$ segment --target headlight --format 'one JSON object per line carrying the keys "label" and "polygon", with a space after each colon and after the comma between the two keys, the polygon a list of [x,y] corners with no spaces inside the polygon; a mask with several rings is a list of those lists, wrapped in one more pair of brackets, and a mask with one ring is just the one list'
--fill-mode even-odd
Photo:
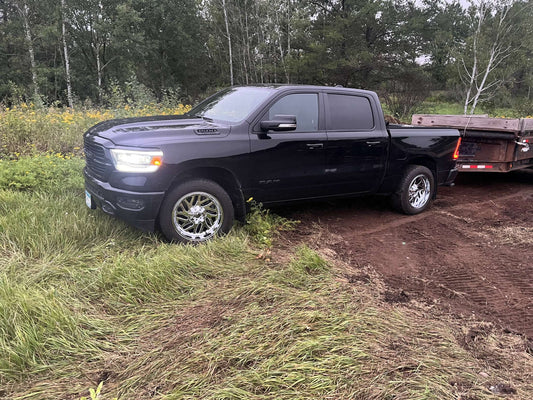
{"label": "headlight", "polygon": [[115,168],[119,171],[124,172],[154,172],[161,166],[163,157],[163,152],[159,151],[140,151],[120,149],[112,149],[110,150]]}

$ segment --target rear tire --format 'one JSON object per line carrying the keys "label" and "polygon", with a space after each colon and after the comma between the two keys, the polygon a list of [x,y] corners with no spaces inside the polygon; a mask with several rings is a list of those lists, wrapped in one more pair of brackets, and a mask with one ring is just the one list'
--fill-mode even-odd
{"label": "rear tire", "polygon": [[413,215],[423,212],[430,206],[434,196],[435,190],[435,180],[431,171],[426,167],[418,165],[412,165],[406,169],[397,190],[392,196],[392,203],[394,208],[399,211],[409,215]]}
{"label": "rear tire", "polygon": [[167,194],[162,204],[159,217],[159,223],[161,231],[167,239],[174,242],[189,243],[199,243],[209,240],[218,235],[227,233],[231,229],[234,219],[234,209],[231,199],[225,190],[215,182],[207,180],[193,180],[175,187]]}

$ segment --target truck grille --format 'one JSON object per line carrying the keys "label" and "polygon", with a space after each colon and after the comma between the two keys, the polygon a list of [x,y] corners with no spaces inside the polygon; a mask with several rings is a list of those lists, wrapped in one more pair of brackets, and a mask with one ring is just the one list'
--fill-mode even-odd
{"label": "truck grille", "polygon": [[101,145],[93,142],[89,136],[84,139],[84,149],[86,160],[86,167],[94,177],[102,181],[106,181],[110,172],[112,165],[111,161],[106,157],[106,153],[104,147]]}

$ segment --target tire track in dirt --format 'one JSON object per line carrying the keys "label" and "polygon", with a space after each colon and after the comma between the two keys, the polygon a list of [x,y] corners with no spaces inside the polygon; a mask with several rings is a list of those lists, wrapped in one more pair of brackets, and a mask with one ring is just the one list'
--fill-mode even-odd
{"label": "tire track in dirt", "polygon": [[[448,215],[453,217],[460,218],[452,213],[453,211],[462,210],[471,210],[472,205],[481,206],[491,204],[496,204],[494,199],[489,200],[479,201],[466,205],[463,204],[450,207],[445,211],[441,210],[430,210],[421,214],[410,216],[399,216],[399,219],[387,223],[373,228],[360,231],[363,234],[371,234],[387,230],[387,229],[396,228],[406,224],[410,224],[417,221],[429,218],[437,214],[441,214]],[[497,198],[497,201],[503,201],[526,195],[528,190],[523,189],[515,193],[510,195]]]}
{"label": "tire track in dirt", "polygon": [[389,288],[407,293],[410,298],[417,298],[436,304],[448,312],[467,317],[474,315],[478,318],[493,322],[506,329],[533,337],[533,231],[533,174],[479,175],[460,176],[456,187],[442,188],[432,209],[420,215],[406,216],[393,213],[383,199],[369,198],[316,204],[284,209],[282,214],[300,221],[300,240],[311,242],[313,246],[333,249],[339,258],[354,269],[369,266],[379,273]]}

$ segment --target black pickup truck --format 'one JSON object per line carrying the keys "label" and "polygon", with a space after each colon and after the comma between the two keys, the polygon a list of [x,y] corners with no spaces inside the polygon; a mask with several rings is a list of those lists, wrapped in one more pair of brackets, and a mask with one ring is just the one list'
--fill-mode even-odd
{"label": "black pickup truck", "polygon": [[234,87],[221,91],[202,102],[185,115],[138,118],[105,121],[92,127],[84,134],[86,198],[87,205],[123,219],[139,228],[152,231],[158,229],[170,240],[185,242],[201,242],[228,231],[236,218],[241,220],[245,216],[247,198],[267,204],[317,198],[371,194],[391,195],[394,208],[408,214],[416,214],[426,209],[436,194],[436,186],[452,183],[457,173],[456,166],[459,132],[454,129],[387,125],[378,98],[374,92],[336,87],[280,85]]}

